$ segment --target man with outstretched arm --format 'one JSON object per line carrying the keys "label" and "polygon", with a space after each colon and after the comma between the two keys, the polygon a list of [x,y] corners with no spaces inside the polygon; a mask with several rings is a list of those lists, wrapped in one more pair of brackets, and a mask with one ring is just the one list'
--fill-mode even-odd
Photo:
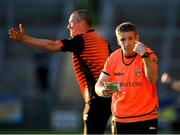
{"label": "man with outstretched arm", "polygon": [[111,114],[111,98],[106,98],[97,96],[94,87],[97,80],[103,68],[106,59],[110,53],[110,49],[109,45],[106,40],[91,28],[91,19],[88,11],[84,10],[76,10],[70,15],[67,28],[69,29],[70,33],[70,38],[54,41],[46,39],[41,39],[33,37],[27,34],[23,28],[22,24],[19,25],[19,29],[13,28],[9,29],[9,34],[10,38],[14,40],[34,48],[38,48],[38,49],[50,52],[71,52],[73,64],[77,79],[85,102],[85,106],[83,115],[84,125],[84,134],[103,134],[106,128],[106,125]]}

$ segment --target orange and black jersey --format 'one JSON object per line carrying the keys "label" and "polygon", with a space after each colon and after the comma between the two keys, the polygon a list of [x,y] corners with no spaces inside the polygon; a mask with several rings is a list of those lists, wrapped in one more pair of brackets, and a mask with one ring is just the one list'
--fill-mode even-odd
{"label": "orange and black jersey", "polygon": [[[143,58],[139,55],[136,54],[132,57],[124,57],[122,49],[118,49],[110,55],[105,64],[103,71],[107,75],[109,76],[110,80],[109,82],[118,82],[120,86],[121,90],[120,92],[115,92],[112,97],[112,109],[113,119],[114,121],[127,123],[125,122],[132,122],[143,121],[153,119],[158,117],[158,108],[159,104],[158,101],[158,97],[156,83],[153,83],[149,82],[145,74]],[[158,59],[155,53],[149,48],[147,48],[147,51],[152,54],[148,57],[155,63],[154,66],[157,70],[158,66],[157,61]]]}
{"label": "orange and black jersey", "polygon": [[[78,83],[79,83],[81,91],[84,97],[85,101],[89,100],[90,93],[89,91],[88,82],[92,82],[87,78],[86,74],[90,74],[85,71],[84,71],[80,65],[80,61],[82,61],[76,56],[79,55],[86,65],[90,71],[95,80],[93,81],[96,82],[103,68],[105,62],[110,53],[110,49],[109,45],[105,39],[99,35],[93,30],[90,30],[84,34],[78,35],[73,38],[69,39],[66,39],[62,40],[63,46],[61,47],[61,51],[70,51],[72,54],[72,59],[74,68]],[[96,84],[91,84],[94,91],[94,85]]]}

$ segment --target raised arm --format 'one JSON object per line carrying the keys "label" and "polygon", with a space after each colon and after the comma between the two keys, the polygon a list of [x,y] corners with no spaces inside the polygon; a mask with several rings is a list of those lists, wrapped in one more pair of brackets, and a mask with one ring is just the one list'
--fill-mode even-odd
{"label": "raised arm", "polygon": [[145,74],[148,79],[151,83],[155,83],[157,81],[158,77],[158,70],[156,64],[157,63],[150,58],[152,57],[146,57],[148,58],[143,58],[144,66]]}
{"label": "raised arm", "polygon": [[29,36],[25,31],[22,25],[23,24],[19,24],[19,28],[18,29],[13,27],[14,28],[9,29],[9,36],[11,39],[24,44],[29,46],[35,48],[46,51],[52,52],[56,52],[61,50],[62,42],[60,41],[54,41],[46,39],[41,39]]}
{"label": "raised arm", "polygon": [[151,83],[155,83],[157,81],[158,77],[158,73],[157,62],[153,60],[152,59],[151,55],[156,55],[154,54],[149,54],[149,52],[147,56],[145,56],[145,53],[147,53],[146,47],[147,48],[143,43],[139,42],[135,45],[134,51],[141,55],[143,58],[144,67],[145,75],[147,78]]}

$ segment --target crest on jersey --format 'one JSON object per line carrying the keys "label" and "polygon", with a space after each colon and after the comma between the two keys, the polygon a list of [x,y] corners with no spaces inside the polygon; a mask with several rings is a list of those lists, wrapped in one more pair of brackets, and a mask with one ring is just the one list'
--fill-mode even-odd
{"label": "crest on jersey", "polygon": [[137,74],[135,75],[139,77],[142,76],[142,73],[140,69],[136,69],[135,73]]}

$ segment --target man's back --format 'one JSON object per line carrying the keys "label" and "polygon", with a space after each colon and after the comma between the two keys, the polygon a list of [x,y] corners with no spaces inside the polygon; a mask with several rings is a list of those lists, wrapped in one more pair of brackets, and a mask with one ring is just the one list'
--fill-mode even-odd
{"label": "man's back", "polygon": [[[88,88],[87,83],[87,79],[85,75],[88,73],[84,73],[87,71],[82,70],[80,62],[81,61],[83,60],[84,65],[86,65],[88,69],[89,69],[95,80],[96,82],[103,68],[105,61],[109,55],[110,53],[109,46],[107,42],[93,30],[90,31],[82,35],[82,37],[84,41],[84,47],[83,51],[79,54],[73,53],[72,59],[73,57],[73,63],[75,71],[82,93],[85,98],[86,94],[86,89]],[[78,60],[80,59],[76,56],[78,55],[80,56],[82,60]]]}

